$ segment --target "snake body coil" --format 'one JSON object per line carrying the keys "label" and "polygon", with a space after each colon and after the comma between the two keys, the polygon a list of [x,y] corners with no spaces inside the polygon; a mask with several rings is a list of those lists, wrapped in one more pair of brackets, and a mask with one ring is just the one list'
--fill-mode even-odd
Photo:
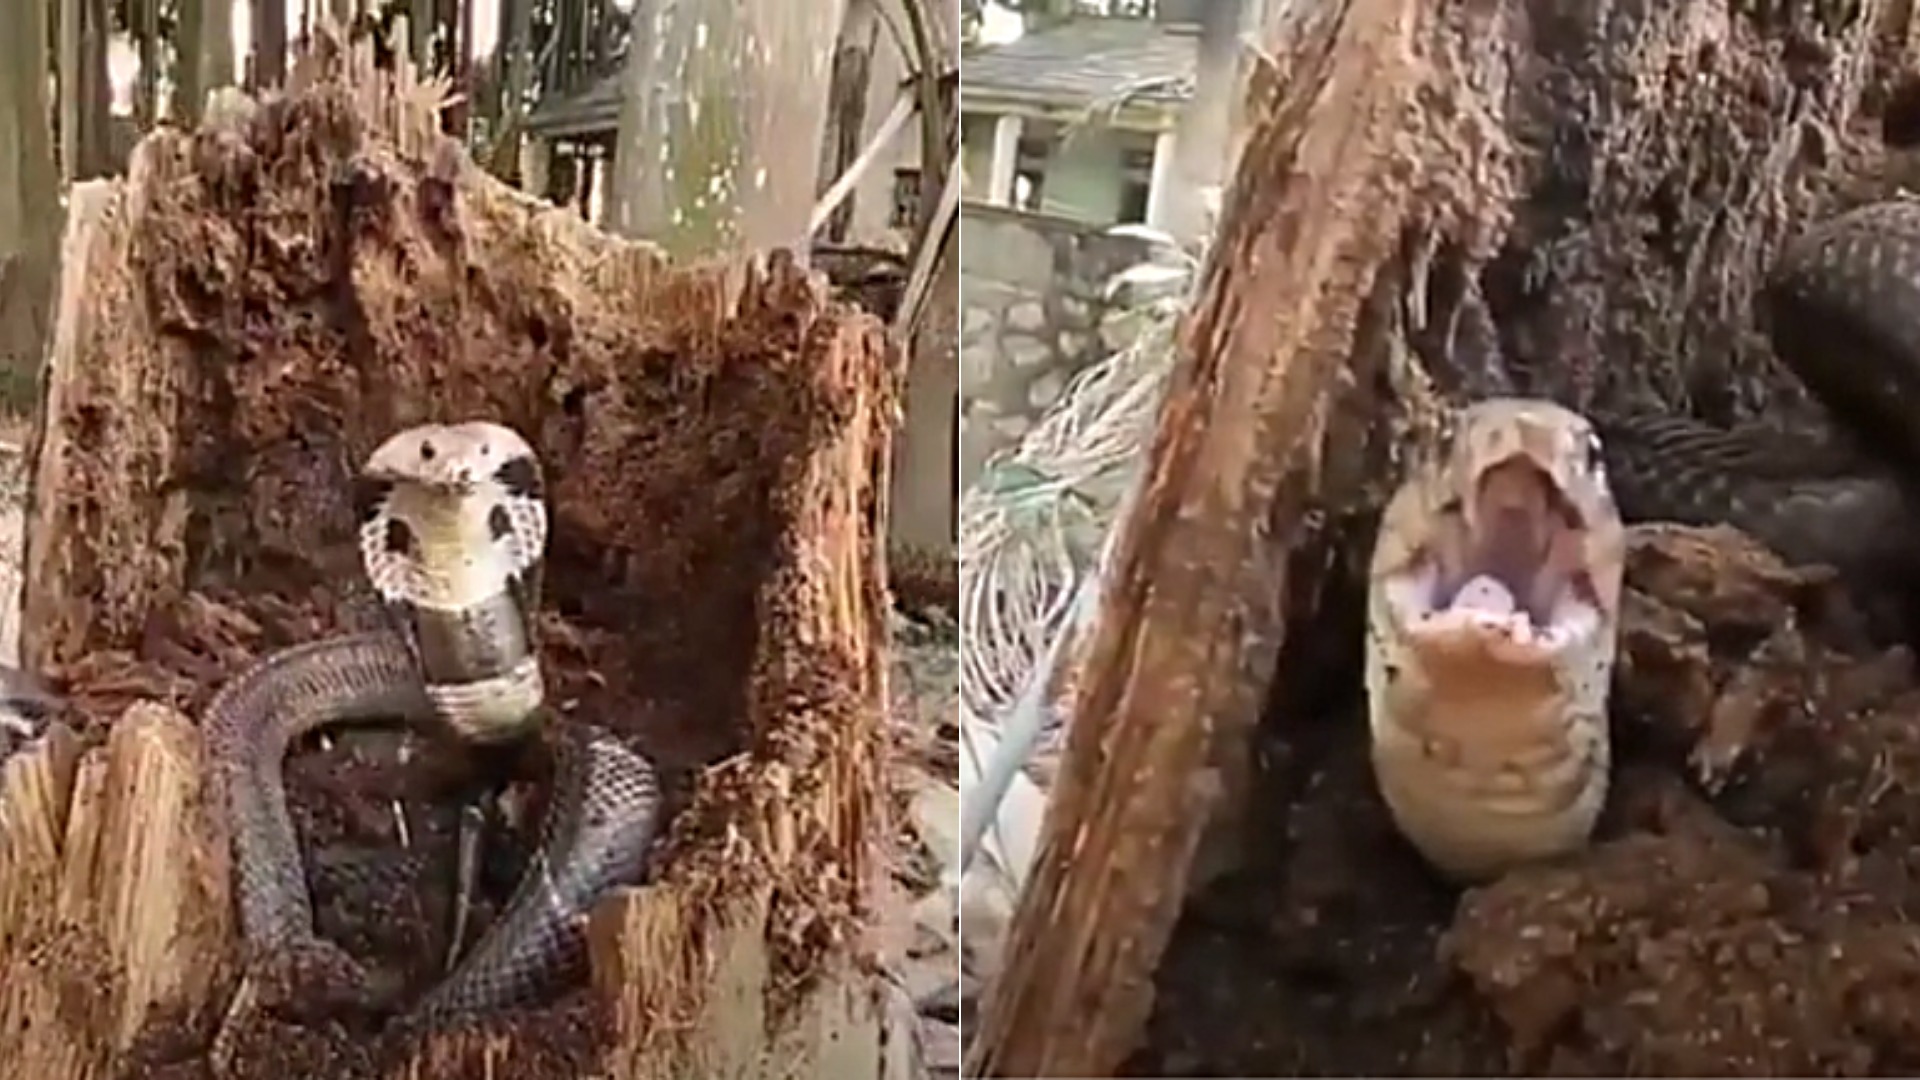
{"label": "snake body coil", "polygon": [[[230,814],[242,934],[250,947],[269,955],[298,949],[339,960],[339,949],[317,937],[301,854],[286,804],[281,765],[288,750],[302,735],[331,724],[392,718],[432,726],[468,744],[500,743],[527,736],[541,723],[544,692],[533,635],[547,527],[538,463],[520,436],[497,424],[473,423],[407,429],[375,450],[357,483],[362,561],[394,628],[298,646],[270,656],[222,689],[208,710],[205,727]],[[659,794],[653,765],[602,731],[576,726],[557,734],[552,793],[532,865],[501,915],[459,966],[415,1007],[414,1017],[430,1020],[517,1004],[551,986],[583,953],[581,918],[596,895],[636,878],[658,820]]]}
{"label": "snake body coil", "polygon": [[1920,336],[1920,203],[1902,201],[1867,205],[1817,224],[1782,248],[1759,298],[1775,352],[1836,419],[1881,460],[1909,478],[1920,476]]}

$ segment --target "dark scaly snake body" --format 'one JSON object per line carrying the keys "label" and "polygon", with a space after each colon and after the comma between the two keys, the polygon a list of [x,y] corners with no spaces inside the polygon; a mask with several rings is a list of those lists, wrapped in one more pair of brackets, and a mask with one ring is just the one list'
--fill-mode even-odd
{"label": "dark scaly snake body", "polygon": [[1596,421],[1604,442],[1612,488],[1627,521],[1667,521],[1690,525],[1730,524],[1762,541],[1791,563],[1831,565],[1850,581],[1867,581],[1903,567],[1917,567],[1911,537],[1920,536],[1920,516],[1904,488],[1882,469],[1859,462],[1849,472],[1774,444],[1772,434],[1723,430],[1688,417],[1642,415]]}
{"label": "dark scaly snake body", "polygon": [[1832,565],[1848,582],[1873,589],[1920,586],[1920,501],[1914,498],[1920,475],[1920,290],[1920,203],[1896,202],[1865,206],[1817,224],[1783,247],[1757,300],[1776,354],[1829,413],[1858,453],[1848,454],[1765,430],[1723,430],[1688,418],[1668,416],[1597,417],[1615,492],[1627,520],[1667,520],[1690,524],[1731,524],[1761,540],[1792,563]]}
{"label": "dark scaly snake body", "polygon": [[[315,933],[307,883],[284,792],[281,762],[301,736],[329,724],[389,718],[433,726],[467,743],[502,743],[527,735],[541,723],[543,689],[531,631],[547,529],[537,463],[519,436],[493,424],[409,428],[371,456],[360,482],[362,559],[395,629],[301,645],[268,658],[221,690],[204,724],[228,802],[243,936],[251,948],[268,954],[303,949],[352,974],[358,967]],[[414,1008],[411,1018],[429,1022],[516,1004],[547,988],[576,964],[584,951],[580,916],[606,888],[635,880],[657,823],[659,794],[653,767],[605,733],[577,726],[558,734],[551,796],[532,865],[502,914],[455,970]]]}
{"label": "dark scaly snake body", "polygon": [[1920,322],[1920,204],[1902,201],[1864,206],[1821,222],[1784,246],[1762,291],[1761,303],[1776,354],[1861,444],[1903,477],[1920,478]]}

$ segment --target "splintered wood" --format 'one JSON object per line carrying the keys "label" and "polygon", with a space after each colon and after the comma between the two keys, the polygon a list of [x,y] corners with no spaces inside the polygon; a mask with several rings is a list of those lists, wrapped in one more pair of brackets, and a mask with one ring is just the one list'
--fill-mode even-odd
{"label": "splintered wood", "polygon": [[1111,1076],[1139,1038],[1151,1006],[1154,975],[1183,902],[1191,862],[1210,813],[1223,808],[1225,762],[1245,758],[1281,636],[1290,542],[1301,535],[1316,492],[1329,417],[1376,270],[1400,241],[1412,190],[1401,152],[1421,78],[1414,46],[1420,4],[1330,5],[1296,50],[1291,86],[1256,113],[1152,448],[1141,494],[1124,523],[1110,580],[1075,696],[1072,732],[1040,850],[1013,924],[1004,968],[989,992],[966,1075],[1001,1077]]}
{"label": "splintered wood", "polygon": [[[628,588],[672,613],[704,608],[723,612],[676,628],[734,640],[725,682],[696,721],[735,732],[738,747],[693,774],[692,792],[646,887],[612,896],[589,922],[592,1010],[519,1013],[375,1052],[361,1034],[265,1016],[239,966],[223,825],[193,721],[156,703],[87,716],[105,743],[85,751],[65,729],[6,764],[0,818],[0,1060],[42,1080],[113,1076],[136,1045],[207,1078],[259,1075],[267,1060],[318,1040],[331,1064],[284,1066],[311,1079],[542,1075],[531,1063],[571,1054],[612,1078],[902,1078],[886,984],[862,960],[891,835],[879,774],[885,749],[885,495],[899,381],[898,359],[876,321],[828,299],[822,284],[779,255],[728,266],[679,268],[487,178],[433,131],[433,88],[373,88],[363,61],[321,58],[299,65],[291,98],[254,105],[228,95],[199,134],[158,131],[137,150],[128,178],[76,187],[34,465],[21,650],[28,665],[63,674],[79,701],[101,663],[176,664],[206,690],[232,641],[148,655],[164,628],[212,607],[205,576],[269,561],[268,543],[352,566],[351,551],[320,551],[312,536],[352,534],[321,481],[302,479],[300,448],[323,444],[344,461],[378,432],[449,412],[506,417],[542,444],[580,582],[632,575]],[[237,480],[188,474],[196,453],[246,464]],[[352,223],[330,209],[345,176],[365,198]],[[702,488],[701,519],[649,482]],[[637,521],[666,506],[694,536]],[[538,1023],[587,1015],[593,1032]]]}
{"label": "splintered wood", "polygon": [[0,878],[0,914],[14,943],[41,962],[12,963],[0,999],[0,1031],[8,1033],[9,1059],[36,1076],[85,1076],[102,1049],[123,1053],[157,1011],[208,998],[229,974],[225,860],[204,820],[198,736],[187,718],[163,706],[140,703],[115,724],[103,750],[82,756],[66,728],[8,762],[0,795],[4,873]]}

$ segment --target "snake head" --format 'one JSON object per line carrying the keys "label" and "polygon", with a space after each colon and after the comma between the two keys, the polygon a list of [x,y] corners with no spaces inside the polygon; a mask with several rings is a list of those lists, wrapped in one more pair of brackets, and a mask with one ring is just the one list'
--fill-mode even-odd
{"label": "snake head", "polygon": [[1591,645],[1612,634],[1621,586],[1626,535],[1608,486],[1598,437],[1585,417],[1547,401],[1503,398],[1478,402],[1463,411],[1441,452],[1411,478],[1388,505],[1374,553],[1373,585],[1400,630],[1418,646],[1479,651],[1512,663],[1550,662],[1573,647]]}
{"label": "snake head", "polygon": [[361,474],[371,482],[417,484],[449,493],[467,494],[486,482],[499,482],[515,496],[538,498],[542,493],[537,458],[528,442],[511,428],[491,422],[473,421],[455,424],[424,425],[403,430],[382,443],[367,460]]}
{"label": "snake head", "polygon": [[396,432],[372,453],[356,478],[354,497],[359,517],[359,544],[363,566],[376,593],[408,623],[415,605],[462,611],[502,590],[511,593],[522,616],[530,621],[537,609],[548,524],[542,469],[529,443],[514,430],[488,421],[422,425]]}

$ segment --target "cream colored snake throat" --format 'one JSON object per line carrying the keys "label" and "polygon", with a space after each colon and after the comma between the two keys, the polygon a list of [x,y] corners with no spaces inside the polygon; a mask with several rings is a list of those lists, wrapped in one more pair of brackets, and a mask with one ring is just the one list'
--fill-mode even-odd
{"label": "cream colored snake throat", "polygon": [[[391,629],[304,644],[267,657],[219,691],[203,722],[228,812],[242,936],[255,960],[288,963],[336,993],[370,986],[365,971],[339,947],[317,935],[301,852],[286,803],[282,761],[298,738],[329,724],[398,719],[470,745],[508,743],[540,734],[544,693],[533,632],[548,525],[539,464],[527,442],[507,427],[478,422],[410,428],[393,436],[370,456],[357,483],[362,563],[389,616]],[[500,916],[448,976],[411,1007],[409,1020],[431,1022],[530,1002],[572,975],[584,957],[583,917],[592,902],[612,886],[637,882],[658,823],[660,798],[655,768],[604,730],[567,723],[549,739],[555,753],[553,789],[531,865]]]}
{"label": "cream colored snake throat", "polygon": [[1397,827],[1439,871],[1460,881],[1484,880],[1519,864],[1576,851],[1587,844],[1607,794],[1610,755],[1606,700],[1615,656],[1626,534],[1609,492],[1599,439],[1585,418],[1550,402],[1509,398],[1484,401],[1462,409],[1449,436],[1392,497],[1383,516],[1370,569],[1366,669],[1374,774]]}

